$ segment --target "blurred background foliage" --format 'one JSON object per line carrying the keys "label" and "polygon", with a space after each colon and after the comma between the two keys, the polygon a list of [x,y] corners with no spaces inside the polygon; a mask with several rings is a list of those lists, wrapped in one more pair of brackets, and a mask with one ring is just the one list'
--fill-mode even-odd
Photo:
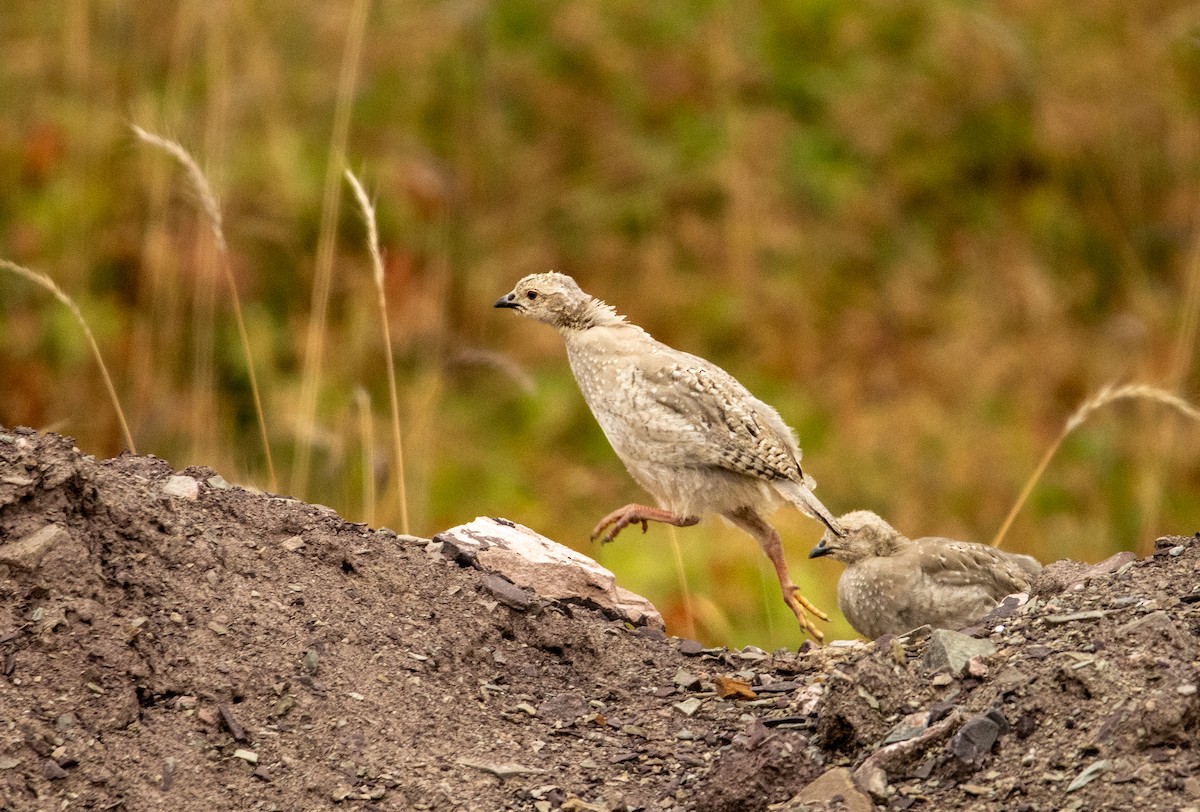
{"label": "blurred background foliage", "polygon": [[[381,334],[362,220],[339,173],[350,166],[376,195],[400,393],[412,531],[427,535],[482,514],[506,516],[587,552],[590,526],[613,507],[641,498],[579,398],[554,331],[490,308],[526,272],[561,269],[665,341],[724,365],[797,428],[820,496],[835,513],[871,507],[905,532],[989,540],[1064,420],[1087,395],[1109,381],[1147,381],[1196,399],[1196,310],[1200,296],[1200,8],[1187,2],[908,2],[805,0],[550,3],[531,0],[263,4],[249,0],[71,0],[50,4],[17,0],[0,18],[0,256],[48,273],[81,305],[112,371],[140,452],[216,468],[231,480],[269,487],[246,372],[211,231],[176,164],[131,136],[131,122],[180,141],[197,157],[219,195],[282,491],[399,529]],[[1159,405],[1135,403],[1106,410],[1069,438],[1005,541],[1010,550],[1091,560],[1199,529],[1200,437]],[[723,644],[795,645],[800,639],[764,558],[749,537],[713,519],[691,529],[630,532],[594,555],[663,610],[672,631]],[[24,278],[0,274],[0,423],[63,431],[96,456],[121,451],[121,433],[85,341],[68,311]],[[833,610],[837,563],[804,561],[819,526],[786,510],[777,517],[798,582],[817,603]],[[312,292],[322,262],[332,275],[323,319]],[[832,634],[852,634],[838,615]]]}

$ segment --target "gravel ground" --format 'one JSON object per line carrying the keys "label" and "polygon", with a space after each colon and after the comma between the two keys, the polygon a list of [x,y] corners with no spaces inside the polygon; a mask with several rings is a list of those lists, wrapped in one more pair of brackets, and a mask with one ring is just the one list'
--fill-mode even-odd
{"label": "gravel ground", "polygon": [[1180,535],[1159,539],[1154,556],[1091,568],[1065,561],[1048,568],[1028,603],[1011,600],[966,634],[936,632],[775,652],[713,649],[617,621],[578,604],[536,599],[520,610],[503,603],[493,578],[444,558],[439,544],[347,522],[326,508],[230,486],[209,468],[174,471],[162,460],[132,455],[100,462],[79,452],[68,438],[0,429],[0,809],[231,809],[644,810],[886,809],[971,810],[1200,809],[1200,539]]}

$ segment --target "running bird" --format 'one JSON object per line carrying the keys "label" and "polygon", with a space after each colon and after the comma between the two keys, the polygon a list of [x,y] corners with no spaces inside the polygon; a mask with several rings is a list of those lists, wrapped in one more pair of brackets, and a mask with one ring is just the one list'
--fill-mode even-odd
{"label": "running bird", "polygon": [[790,579],[779,535],[766,520],[770,513],[785,502],[824,524],[833,538],[843,535],[838,522],[813,494],[814,482],[800,468],[801,452],[795,435],[772,407],[754,397],[731,375],[708,361],[664,345],[614,311],[612,307],[584,292],[570,276],[552,272],[527,276],[494,304],[555,327],[564,339],[571,369],[587,404],[631,476],[656,499],[658,507],[630,503],[605,516],[592,532],[592,540],[611,541],[624,527],[655,521],[682,527],[696,525],[704,513],[717,513],[753,536],[772,561],[786,602],[804,631],[819,641],[824,637],[807,614],[827,621],[828,617],[804,597]]}

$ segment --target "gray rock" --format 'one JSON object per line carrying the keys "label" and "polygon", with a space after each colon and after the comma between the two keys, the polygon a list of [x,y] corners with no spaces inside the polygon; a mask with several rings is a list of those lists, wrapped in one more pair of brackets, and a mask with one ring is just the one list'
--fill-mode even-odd
{"label": "gray rock", "polygon": [[1166,612],[1160,610],[1151,613],[1123,625],[1117,629],[1117,635],[1137,638],[1149,644],[1157,644],[1161,643],[1169,645],[1171,649],[1187,651],[1190,647],[1190,642],[1187,635],[1182,632],[1170,618]]}
{"label": "gray rock", "polygon": [[684,690],[694,691],[699,690],[701,682],[699,677],[692,673],[684,669],[679,669],[674,676],[673,681],[675,685]]}
{"label": "gray rock", "polygon": [[56,545],[70,540],[69,534],[62,526],[55,524],[47,524],[37,531],[13,542],[0,546],[0,564],[6,564],[28,570],[35,570],[40,564],[43,557]]}
{"label": "gray rock", "polygon": [[49,780],[60,780],[66,778],[69,774],[59,764],[52,759],[48,759],[43,765],[42,773],[45,778]]}
{"label": "gray rock", "polygon": [[573,693],[559,693],[551,696],[541,702],[537,707],[538,715],[567,722],[572,721],[588,712],[588,705],[583,696]]}
{"label": "gray rock", "polygon": [[1000,735],[1000,727],[996,721],[986,715],[980,715],[969,719],[951,739],[947,745],[947,751],[964,766],[975,767],[988,754]]}
{"label": "gray rock", "polygon": [[502,604],[518,611],[526,611],[533,603],[533,597],[531,593],[514,584],[502,576],[494,574],[484,574],[482,581],[484,586],[497,601]]}
{"label": "gray rock", "polygon": [[947,670],[955,676],[961,676],[971,658],[978,656],[987,657],[996,652],[996,646],[989,640],[977,639],[948,629],[937,629],[931,632],[923,663],[930,671]]}

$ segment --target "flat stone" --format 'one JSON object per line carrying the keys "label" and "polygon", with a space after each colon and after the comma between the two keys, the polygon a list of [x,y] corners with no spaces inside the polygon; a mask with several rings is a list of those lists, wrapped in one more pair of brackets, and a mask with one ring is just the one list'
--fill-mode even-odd
{"label": "flat stone", "polygon": [[1062,614],[1052,614],[1044,616],[1044,621],[1049,625],[1061,625],[1070,623],[1097,620],[1106,617],[1108,613],[1106,610],[1088,610]]}
{"label": "flat stone", "polygon": [[452,528],[434,537],[433,546],[440,544],[441,554],[465,566],[475,566],[486,572],[503,576],[517,586],[547,600],[572,601],[593,605],[633,624],[665,628],[661,616],[649,601],[616,585],[614,574],[588,557],[541,535],[528,528],[503,519],[480,517],[469,523]]}
{"label": "flat stone", "polygon": [[792,681],[780,681],[757,686],[756,691],[760,694],[789,693],[798,690],[804,686],[800,683]]}
{"label": "flat stone", "polygon": [[588,713],[588,706],[584,697],[576,693],[559,693],[551,696],[541,702],[538,706],[539,715],[553,719],[569,722]]}
{"label": "flat stone", "polygon": [[468,767],[492,774],[499,778],[507,778],[517,776],[541,774],[545,772],[543,768],[529,767],[516,763],[509,762],[501,763],[493,763],[477,761],[464,758],[459,758],[456,763],[461,766]]}
{"label": "flat stone", "polygon": [[306,672],[311,675],[315,675],[319,668],[319,655],[315,649],[307,649],[302,658],[302,664]]}
{"label": "flat stone", "polygon": [[918,737],[927,730],[930,722],[930,713],[926,711],[920,711],[905,716],[891,731],[883,741],[883,745],[887,745],[905,741]]}
{"label": "flat stone", "polygon": [[533,603],[533,595],[528,591],[514,584],[502,576],[488,573],[483,575],[482,584],[494,598],[501,604],[518,611],[526,611]]}
{"label": "flat stone", "polygon": [[56,545],[70,540],[69,534],[62,526],[55,524],[47,524],[37,531],[13,542],[0,546],[0,564],[6,564],[28,570],[35,570],[40,564],[43,557]]}
{"label": "flat stone", "polygon": [[1067,792],[1072,792],[1077,790],[1088,784],[1096,778],[1108,768],[1109,764],[1107,760],[1100,760],[1092,764],[1083,770],[1067,787]]}
{"label": "flat stone", "polygon": [[989,640],[973,638],[955,631],[944,629],[937,629],[931,632],[924,659],[925,667],[932,671],[945,669],[955,676],[961,676],[971,658],[979,656],[986,657],[996,652],[996,646]]}
{"label": "flat stone", "polygon": [[874,765],[864,765],[864,769],[854,776],[862,787],[876,801],[883,802],[888,796],[888,776],[884,769]]}
{"label": "flat stone", "polygon": [[175,475],[170,477],[162,487],[162,492],[167,495],[194,501],[198,498],[199,492],[199,483],[193,477],[182,475]]}
{"label": "flat stone", "polygon": [[1117,634],[1123,636],[1136,637],[1147,643],[1166,643],[1173,649],[1181,649],[1186,650],[1190,648],[1188,637],[1179,629],[1166,612],[1160,610],[1152,612],[1142,617],[1124,624],[1117,629]]}
{"label": "flat stone", "polygon": [[951,739],[947,745],[947,751],[965,766],[976,766],[990,751],[1000,735],[1000,727],[997,722],[985,715],[979,715],[968,720]]}
{"label": "flat stone", "polygon": [[60,780],[67,777],[68,773],[53,759],[48,759],[43,765],[42,773],[45,778],[49,780]]}
{"label": "flat stone", "polygon": [[840,804],[837,808],[846,812],[874,812],[875,807],[870,797],[860,789],[854,782],[849,769],[842,767],[835,767],[828,770],[809,784],[788,802],[786,806],[790,808],[803,808],[803,804],[820,803],[822,808],[835,803],[835,799],[841,798]]}

